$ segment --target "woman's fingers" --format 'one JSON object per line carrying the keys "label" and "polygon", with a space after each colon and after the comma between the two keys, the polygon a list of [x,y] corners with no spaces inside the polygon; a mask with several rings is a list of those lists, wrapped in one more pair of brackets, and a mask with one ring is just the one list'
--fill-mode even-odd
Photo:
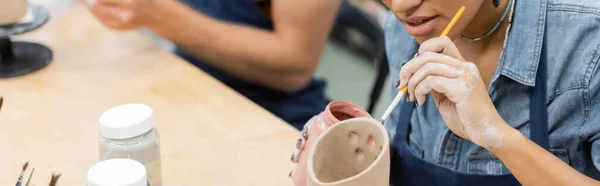
{"label": "woman's fingers", "polygon": [[402,88],[408,85],[408,80],[412,75],[426,64],[429,63],[440,63],[452,67],[460,67],[462,63],[460,60],[451,57],[446,55],[431,52],[427,52],[410,61],[403,66],[401,70],[399,75],[400,79],[400,83],[398,88]]}
{"label": "woman's fingers", "polygon": [[82,0],[82,1],[87,7],[91,8],[97,5],[97,0]]}
{"label": "woman's fingers", "polygon": [[94,0],[99,4],[103,5],[112,6],[125,9],[133,9],[135,5],[135,0]]}
{"label": "woman's fingers", "polygon": [[455,78],[451,78],[440,76],[428,76],[416,86],[414,93],[418,104],[422,105],[425,100],[425,95],[431,92],[432,90],[445,95],[449,100],[456,104],[459,104],[469,99],[471,93],[475,87],[475,85],[467,81],[467,79],[470,79],[469,75],[465,75],[468,77],[462,76]]}
{"label": "woman's fingers", "polygon": [[417,102],[418,106],[423,105],[426,99],[426,95],[432,91],[433,90],[439,93],[444,94],[449,93],[449,89],[448,85],[452,84],[456,84],[456,79],[449,78],[440,76],[427,76],[423,81],[416,86],[415,91],[415,95]]}
{"label": "woman's fingers", "polygon": [[100,5],[95,6],[92,8],[92,12],[96,15],[101,22],[111,28],[116,29],[120,29],[124,27],[130,22],[132,21],[134,14],[135,13],[127,9],[124,9],[111,6],[102,5],[98,4]]}
{"label": "woman's fingers", "polygon": [[430,52],[439,53],[451,56],[458,59],[463,59],[461,54],[456,46],[450,38],[446,36],[442,36],[444,37],[439,37],[430,39],[422,43],[419,48],[418,53],[418,54],[422,54],[426,52]]}
{"label": "woman's fingers", "polygon": [[117,7],[99,4],[91,8],[91,11],[99,18],[103,20],[113,20],[124,21],[130,18],[133,14],[134,13],[126,9],[119,8]]}
{"label": "woman's fingers", "polygon": [[463,78],[450,78],[439,76],[428,76],[416,87],[415,92],[416,97],[418,105],[423,105],[426,99],[426,95],[432,91],[442,94],[455,104],[459,104],[463,102],[468,100],[470,94],[474,87],[464,82]]}
{"label": "woman's fingers", "polygon": [[429,76],[437,76],[449,78],[456,78],[463,74],[463,69],[447,65],[440,63],[427,63],[416,71],[410,78],[408,82],[408,89],[410,100],[416,100],[418,93],[416,93],[416,87]]}

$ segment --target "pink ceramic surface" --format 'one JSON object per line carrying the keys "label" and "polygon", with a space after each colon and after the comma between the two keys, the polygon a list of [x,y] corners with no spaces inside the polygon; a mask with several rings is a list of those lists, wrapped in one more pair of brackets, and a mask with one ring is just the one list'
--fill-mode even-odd
{"label": "pink ceramic surface", "polygon": [[366,117],[371,119],[371,115],[359,106],[347,102],[339,101],[334,101],[329,103],[325,110],[318,115],[314,117],[309,121],[307,123],[301,133],[301,137],[296,144],[296,149],[291,158],[293,162],[297,163],[295,170],[290,175],[296,186],[307,186],[307,165],[309,153],[308,151],[312,146],[315,140],[326,130],[333,125],[342,121],[354,118]]}

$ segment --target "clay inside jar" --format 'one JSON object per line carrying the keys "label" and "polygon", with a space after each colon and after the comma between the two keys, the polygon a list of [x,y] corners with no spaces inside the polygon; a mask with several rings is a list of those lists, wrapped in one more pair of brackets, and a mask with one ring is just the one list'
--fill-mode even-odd
{"label": "clay inside jar", "polygon": [[343,104],[332,104],[330,110],[334,118],[335,118],[339,121],[342,121],[358,117],[369,117],[368,113],[365,113],[359,109],[354,107],[354,106]]}
{"label": "clay inside jar", "polygon": [[340,121],[342,121],[353,118],[353,116],[348,113],[341,111],[334,111],[331,113],[335,116],[334,117]]}

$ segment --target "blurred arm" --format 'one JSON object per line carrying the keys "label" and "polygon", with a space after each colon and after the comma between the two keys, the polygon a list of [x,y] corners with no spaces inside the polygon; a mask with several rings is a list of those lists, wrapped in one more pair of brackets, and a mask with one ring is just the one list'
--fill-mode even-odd
{"label": "blurred arm", "polygon": [[160,15],[155,16],[153,23],[148,26],[151,30],[172,41],[194,56],[201,59],[206,63],[234,76],[278,90],[293,92],[305,87],[315,72],[339,6],[339,0],[272,0],[272,13],[274,30],[270,31],[246,26],[232,24],[213,19],[198,12],[177,1],[171,0],[157,0],[153,12],[160,12]]}

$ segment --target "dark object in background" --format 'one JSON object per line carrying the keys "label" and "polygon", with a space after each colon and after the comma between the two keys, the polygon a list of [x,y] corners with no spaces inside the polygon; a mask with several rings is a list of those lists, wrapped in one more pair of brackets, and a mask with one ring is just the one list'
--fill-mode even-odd
{"label": "dark object in background", "polygon": [[494,6],[494,7],[498,8],[500,4],[500,0],[493,0],[493,2],[492,2]]}
{"label": "dark object in background", "polygon": [[47,47],[36,43],[26,42],[15,42],[11,41],[10,37],[16,35],[28,32],[37,29],[46,23],[49,18],[49,12],[43,7],[35,5],[29,4],[29,14],[33,17],[31,22],[6,25],[0,25],[0,78],[7,78],[25,75],[35,72],[47,66],[52,60],[52,51]]}
{"label": "dark object in background", "polygon": [[330,37],[335,42],[344,45],[353,52],[358,53],[364,57],[370,58],[379,56],[383,51],[385,49],[383,31],[376,17],[365,12],[351,3],[350,0],[342,0],[338,12]]}
{"label": "dark object in background", "polygon": [[271,20],[272,20],[271,6],[272,8],[271,1],[269,0],[254,0],[255,3],[258,7],[262,11],[265,16]]}
{"label": "dark object in background", "polygon": [[385,44],[383,31],[376,18],[364,12],[350,3],[349,0],[342,0],[342,2],[330,36],[331,40],[346,47],[347,49],[364,57],[374,59],[374,64],[377,70],[376,78],[370,94],[370,99],[366,110],[371,114],[372,114],[381,94],[384,82],[389,72],[389,68],[387,62],[387,57],[385,51]]}

